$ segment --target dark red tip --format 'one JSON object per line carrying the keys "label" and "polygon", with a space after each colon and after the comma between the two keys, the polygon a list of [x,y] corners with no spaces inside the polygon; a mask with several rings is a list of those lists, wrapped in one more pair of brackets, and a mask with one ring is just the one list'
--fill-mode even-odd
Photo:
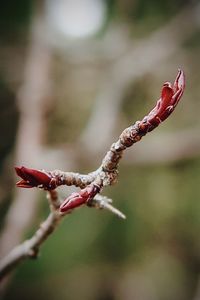
{"label": "dark red tip", "polygon": [[145,132],[153,130],[156,127],[168,117],[173,111],[181,98],[182,95],[184,91],[185,85],[185,76],[183,71],[179,70],[173,85],[171,83],[167,82],[163,85],[161,93],[161,98],[157,101],[156,105],[150,112],[141,122],[140,127],[144,127]]}
{"label": "dark red tip", "polygon": [[73,193],[61,204],[60,208],[60,212],[67,212],[71,210],[84,204],[87,200],[78,193]]}
{"label": "dark red tip", "polygon": [[38,170],[34,169],[30,169],[23,166],[21,167],[15,167],[15,170],[18,176],[22,178],[23,179],[15,184],[19,187],[26,188],[36,187],[40,185],[41,185],[46,188],[48,188],[49,185],[52,178],[49,174],[43,171]]}

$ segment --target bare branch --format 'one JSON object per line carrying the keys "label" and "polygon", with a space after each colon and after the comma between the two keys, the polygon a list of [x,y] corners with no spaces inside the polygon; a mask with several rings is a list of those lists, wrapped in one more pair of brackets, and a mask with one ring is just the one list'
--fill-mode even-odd
{"label": "bare branch", "polygon": [[36,258],[41,245],[57,227],[62,218],[62,216],[59,211],[59,207],[58,202],[59,202],[56,191],[52,191],[48,193],[50,205],[52,211],[49,215],[47,219],[41,224],[39,228],[36,232],[31,239],[27,240],[18,246],[15,247],[5,258],[1,260],[0,265],[0,280],[8,273],[19,264],[28,258]]}
{"label": "bare branch", "polygon": [[[157,102],[155,107],[151,110],[149,114],[139,121],[124,130],[121,134],[117,142],[113,143],[103,159],[100,167],[95,171],[86,175],[78,174],[80,173],[65,172],[57,170],[48,172],[33,169],[29,169],[25,167],[16,167],[16,173],[23,179],[17,183],[17,186],[26,188],[37,187],[48,191],[48,196],[51,212],[47,219],[41,225],[32,238],[26,241],[12,250],[2,261],[0,265],[0,278],[2,278],[16,266],[24,260],[28,258],[35,258],[41,245],[56,228],[63,216],[70,213],[75,208],[81,205],[86,204],[93,207],[100,208],[105,208],[109,210],[124,219],[125,215],[111,205],[108,199],[98,195],[103,188],[116,182],[118,174],[118,165],[124,150],[140,140],[144,135],[153,130],[171,114],[178,103],[183,93],[185,85],[185,79],[183,71],[179,70],[178,74],[173,85],[168,82],[163,85],[161,97]],[[61,185],[74,185],[83,188],[77,193],[73,193],[60,205],[57,192],[54,190]]]}
{"label": "bare branch", "polygon": [[104,209],[108,210],[119,217],[123,219],[126,219],[126,217],[121,211],[114,207],[111,203],[112,203],[112,199],[108,198],[108,197],[97,194],[92,200],[87,203],[88,206],[90,207],[94,207],[98,209]]}

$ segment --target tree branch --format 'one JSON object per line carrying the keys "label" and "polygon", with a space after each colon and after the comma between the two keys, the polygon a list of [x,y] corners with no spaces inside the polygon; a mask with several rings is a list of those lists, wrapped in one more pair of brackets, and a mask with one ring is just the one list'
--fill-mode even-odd
{"label": "tree branch", "polygon": [[28,258],[36,258],[39,250],[40,245],[50,236],[57,227],[61,220],[62,216],[59,212],[58,198],[56,190],[49,192],[49,203],[50,201],[51,212],[46,220],[41,224],[39,228],[36,232],[31,239],[25,241],[21,244],[15,247],[0,263],[0,280],[13,269],[23,261]]}
{"label": "tree branch", "polygon": [[[161,97],[157,102],[155,107],[151,110],[149,114],[142,119],[124,130],[121,134],[117,142],[113,143],[103,159],[100,167],[95,171],[85,175],[71,172],[65,172],[58,170],[48,172],[39,170],[29,169],[25,167],[16,168],[17,175],[23,178],[17,184],[18,187],[28,188],[37,187],[48,191],[48,198],[51,212],[47,219],[42,223],[32,238],[24,242],[20,245],[14,248],[2,261],[0,265],[0,280],[20,263],[28,258],[36,258],[41,245],[57,227],[63,216],[68,215],[75,208],[85,204],[92,207],[101,208],[105,208],[125,219],[123,214],[111,205],[111,201],[105,197],[99,195],[103,188],[107,186],[115,183],[118,175],[118,165],[123,153],[125,149],[140,141],[143,136],[154,129],[171,114],[178,103],[183,93],[185,85],[185,79],[183,71],[179,71],[177,76],[173,85],[168,82],[163,85]],[[61,185],[74,185],[82,189],[77,193],[72,193],[60,206],[60,201],[57,193],[55,189]]]}

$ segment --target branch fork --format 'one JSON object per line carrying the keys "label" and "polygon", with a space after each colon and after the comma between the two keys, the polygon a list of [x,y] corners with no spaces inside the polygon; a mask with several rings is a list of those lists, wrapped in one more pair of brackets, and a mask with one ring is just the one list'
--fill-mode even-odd
{"label": "branch fork", "polygon": [[[106,209],[125,220],[125,215],[116,208],[112,206],[112,200],[100,194],[106,186],[116,183],[118,175],[118,165],[125,149],[140,141],[143,136],[157,127],[171,115],[180,100],[185,88],[185,76],[183,71],[179,70],[176,78],[173,84],[168,82],[164,83],[161,91],[161,95],[154,108],[142,120],[137,122],[124,130],[117,141],[111,145],[110,149],[105,155],[99,168],[91,173],[86,174],[82,174],[71,172],[66,172],[59,170],[50,171],[31,169],[23,166],[15,168],[17,175],[22,179],[16,183],[17,187],[24,188],[31,188],[35,187],[47,191],[51,212],[47,218],[33,236],[33,237],[15,248],[10,252],[0,264],[0,279],[4,276],[23,260],[29,257],[36,257],[40,246],[57,227],[62,218],[67,215],[75,209],[83,205],[100,209]],[[62,185],[73,186],[79,187],[80,191],[72,193],[64,201],[60,201],[56,188]]]}

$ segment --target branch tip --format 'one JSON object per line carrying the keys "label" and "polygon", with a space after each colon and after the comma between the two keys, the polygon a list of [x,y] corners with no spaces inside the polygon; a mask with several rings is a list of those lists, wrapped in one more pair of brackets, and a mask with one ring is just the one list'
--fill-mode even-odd
{"label": "branch tip", "polygon": [[119,217],[123,219],[126,219],[126,216],[119,210],[109,203],[112,203],[112,201],[111,199],[104,196],[97,194],[92,200],[87,203],[88,206],[93,207],[99,209],[106,209],[113,213]]}

